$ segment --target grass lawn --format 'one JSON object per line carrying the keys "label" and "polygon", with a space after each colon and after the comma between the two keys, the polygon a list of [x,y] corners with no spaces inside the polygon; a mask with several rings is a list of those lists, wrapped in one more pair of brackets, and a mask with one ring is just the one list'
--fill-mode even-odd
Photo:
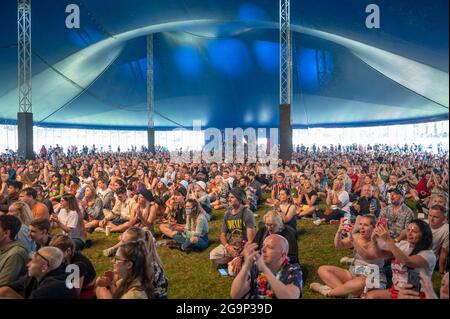
{"label": "grass lawn", "polygon": [[[169,281],[169,290],[168,294],[170,299],[205,299],[230,298],[231,277],[221,277],[215,266],[209,261],[209,252],[218,245],[219,232],[224,210],[214,212],[214,219],[209,223],[210,229],[209,236],[211,245],[203,252],[194,252],[187,254],[178,250],[172,250],[167,247],[159,247],[158,252],[163,262]],[[322,295],[309,291],[309,283],[316,281],[320,281],[316,272],[318,267],[322,265],[333,265],[340,266],[339,261],[342,256],[352,256],[352,252],[348,250],[335,250],[333,243],[334,236],[337,229],[337,225],[326,225],[316,226],[310,221],[298,221],[298,227],[302,232],[298,239],[299,247],[299,256],[302,266],[307,269],[308,276],[305,287],[303,298],[323,298]],[[103,256],[102,250],[115,244],[118,240],[117,234],[106,237],[104,233],[93,233],[88,236],[94,242],[91,248],[83,250],[83,254],[90,258],[94,265],[98,275],[111,268],[111,259]],[[257,223],[271,207],[263,206],[258,211]],[[440,285],[440,277],[438,273],[432,278],[436,289]],[[155,231],[159,240],[159,231]]]}

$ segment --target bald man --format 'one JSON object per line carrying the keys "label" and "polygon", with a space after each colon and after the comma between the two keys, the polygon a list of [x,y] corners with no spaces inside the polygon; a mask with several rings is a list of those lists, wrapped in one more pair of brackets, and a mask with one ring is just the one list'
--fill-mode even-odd
{"label": "bald man", "polygon": [[253,299],[270,298],[285,299],[297,299],[301,297],[303,285],[302,272],[299,264],[289,264],[287,256],[289,249],[289,244],[285,238],[277,234],[272,234],[265,239],[260,251],[257,243],[247,243],[243,251],[244,259],[244,263],[241,270],[232,283],[231,292],[231,297],[234,299],[248,298]]}

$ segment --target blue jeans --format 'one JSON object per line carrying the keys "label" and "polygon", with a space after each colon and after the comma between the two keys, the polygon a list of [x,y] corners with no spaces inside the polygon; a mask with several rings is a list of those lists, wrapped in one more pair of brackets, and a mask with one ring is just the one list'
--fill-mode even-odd
{"label": "blue jeans", "polygon": [[173,238],[177,243],[181,245],[181,249],[184,250],[190,249],[193,250],[203,250],[207,248],[209,243],[208,236],[206,235],[198,238],[198,239],[197,243],[191,243],[190,238],[186,238],[184,234],[185,233],[177,233]]}

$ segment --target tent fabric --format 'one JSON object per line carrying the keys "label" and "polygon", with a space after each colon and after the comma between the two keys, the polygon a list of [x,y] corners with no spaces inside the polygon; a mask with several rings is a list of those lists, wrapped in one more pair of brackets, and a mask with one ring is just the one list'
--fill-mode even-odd
{"label": "tent fabric", "polygon": [[[42,0],[32,2],[33,86],[33,110],[35,123],[41,126],[131,129],[145,129],[147,125],[147,87],[146,35],[154,34],[154,67],[155,125],[157,129],[170,129],[178,127],[192,127],[194,120],[201,120],[203,127],[277,127],[279,123],[279,60],[278,1],[226,1],[168,0],[162,1],[130,0],[126,1],[64,0],[58,1]],[[345,127],[423,122],[448,119],[448,0],[438,0],[428,3],[412,1],[379,1],[381,29],[366,29],[366,3],[357,0],[319,1],[291,1],[293,61],[293,91],[292,124],[294,128],[319,127]],[[7,0],[0,2],[0,123],[14,123],[17,115],[17,1]],[[73,3],[78,4],[81,11],[81,29],[66,29],[66,6]]]}

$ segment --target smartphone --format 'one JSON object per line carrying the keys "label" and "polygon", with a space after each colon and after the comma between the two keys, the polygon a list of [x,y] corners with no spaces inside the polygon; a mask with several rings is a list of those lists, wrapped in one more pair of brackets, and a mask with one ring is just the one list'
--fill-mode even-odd
{"label": "smartphone", "polygon": [[380,218],[379,221],[380,225],[384,225],[382,226],[387,227],[387,219],[385,218]]}
{"label": "smartphone", "polygon": [[408,283],[412,285],[414,287],[410,288],[416,291],[419,292],[420,292],[421,288],[420,277],[419,273],[415,271],[409,271],[408,274]]}
{"label": "smartphone", "polygon": [[219,271],[219,272],[222,277],[224,277],[228,276],[228,273],[226,269],[221,268],[217,270]]}

